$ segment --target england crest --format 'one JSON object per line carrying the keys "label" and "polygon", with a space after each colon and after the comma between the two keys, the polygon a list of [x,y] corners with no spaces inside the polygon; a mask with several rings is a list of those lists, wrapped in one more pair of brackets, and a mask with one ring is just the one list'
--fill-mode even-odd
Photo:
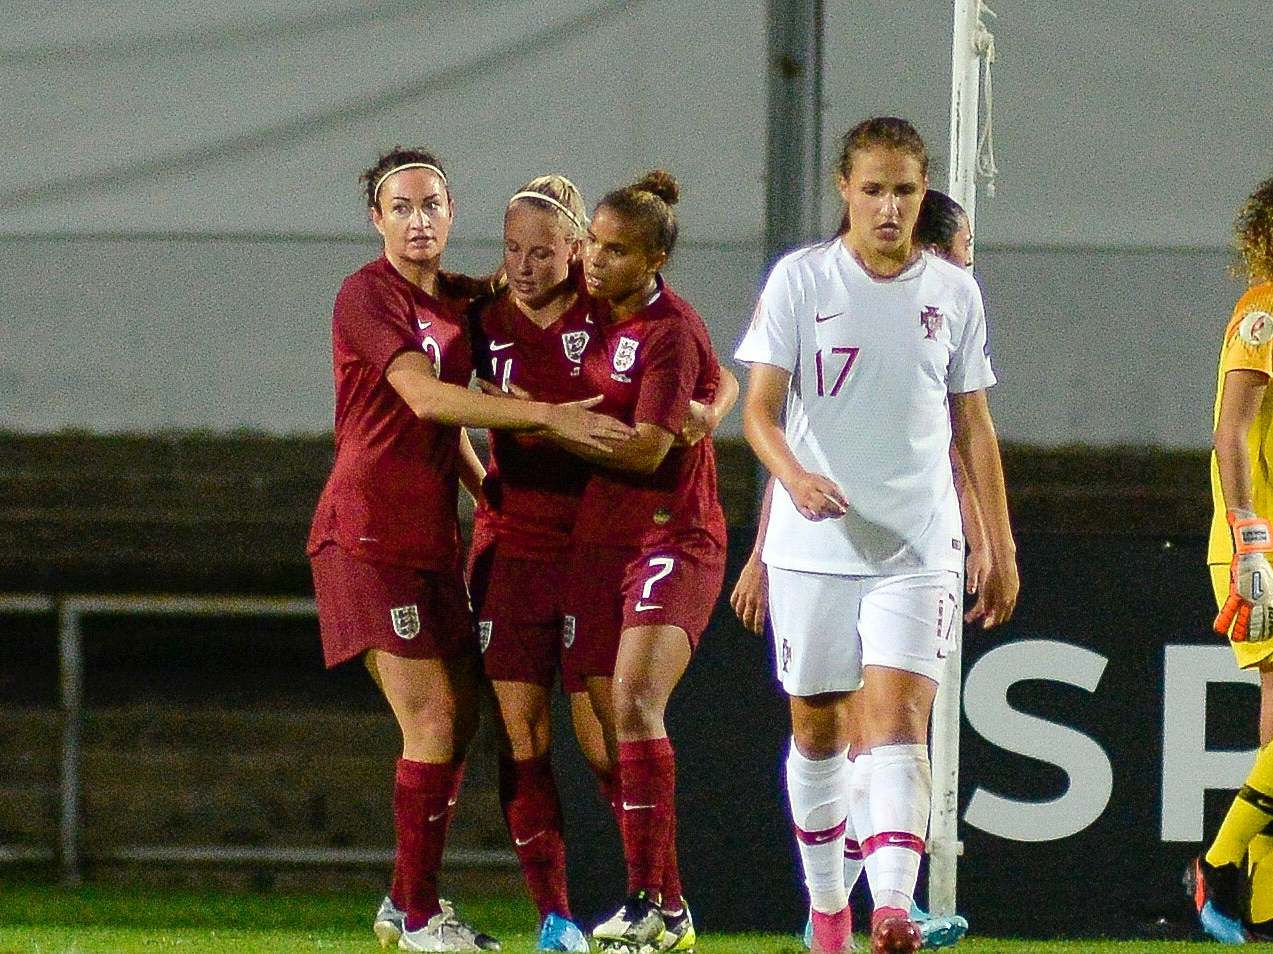
{"label": "england crest", "polygon": [[563,615],[562,634],[562,639],[563,647],[568,649],[572,646],[575,639],[576,631],[576,617],[573,615]]}
{"label": "england crest", "polygon": [[479,646],[482,653],[486,652],[490,644],[493,626],[493,621],[485,620],[478,622],[478,626]]}
{"label": "england crest", "polygon": [[569,361],[579,364],[588,343],[590,337],[587,331],[580,330],[563,333],[561,339],[565,355]]}
{"label": "england crest", "polygon": [[613,354],[613,368],[615,372],[623,373],[631,369],[635,363],[637,351],[640,341],[626,336],[621,336]]}
{"label": "england crest", "polygon": [[396,635],[405,640],[414,639],[420,632],[420,618],[417,604],[412,604],[406,606],[391,608],[390,612],[393,629]]}
{"label": "england crest", "polygon": [[935,340],[938,332],[942,329],[944,318],[940,309],[934,306],[927,306],[922,309],[919,318],[921,324],[925,330],[925,338]]}

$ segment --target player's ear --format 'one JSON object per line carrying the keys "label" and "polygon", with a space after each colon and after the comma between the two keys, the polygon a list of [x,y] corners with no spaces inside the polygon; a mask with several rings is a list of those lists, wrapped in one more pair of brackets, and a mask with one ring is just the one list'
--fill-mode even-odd
{"label": "player's ear", "polygon": [[368,215],[369,219],[380,235],[384,236],[384,232],[383,217],[378,205],[374,205],[368,209]]}
{"label": "player's ear", "polygon": [[837,189],[846,206],[849,202],[850,193],[849,188],[849,179],[842,175],[837,175]]}

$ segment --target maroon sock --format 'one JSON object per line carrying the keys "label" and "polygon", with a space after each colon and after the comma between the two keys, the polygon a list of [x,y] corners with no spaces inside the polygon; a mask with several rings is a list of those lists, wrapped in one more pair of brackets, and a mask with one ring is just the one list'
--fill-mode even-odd
{"label": "maroon sock", "polygon": [[406,912],[408,929],[415,931],[440,911],[437,893],[437,881],[446,835],[463,771],[463,765],[418,762],[400,758],[397,763],[394,793],[394,819],[397,842],[391,898],[396,906]]}
{"label": "maroon sock", "polygon": [[677,818],[674,808],[670,817],[663,871],[661,905],[665,911],[680,912],[684,907],[682,886],[679,869],[677,845]]}
{"label": "maroon sock", "polygon": [[628,871],[628,894],[644,891],[652,898],[659,898],[662,890],[664,867],[675,804],[675,756],[669,740],[665,738],[619,743],[619,774],[621,779],[623,816],[622,831]]}
{"label": "maroon sock", "polygon": [[516,761],[502,756],[499,762],[499,798],[532,901],[538,909],[541,919],[550,913],[571,919],[567,894],[565,860],[561,807],[549,757],[542,757]]}

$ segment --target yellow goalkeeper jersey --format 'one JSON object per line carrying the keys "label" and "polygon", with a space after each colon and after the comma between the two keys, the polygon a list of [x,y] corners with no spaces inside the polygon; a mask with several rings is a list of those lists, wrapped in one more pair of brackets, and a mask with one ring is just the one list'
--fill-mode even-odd
{"label": "yellow goalkeeper jersey", "polygon": [[[1273,379],[1273,343],[1268,326],[1273,324],[1273,282],[1252,287],[1240,298],[1225,332],[1219,360],[1213,427],[1218,423],[1225,376],[1230,371],[1240,369],[1255,370]],[[1263,401],[1248,435],[1248,446],[1252,471],[1253,501],[1255,511],[1260,516],[1273,521],[1273,386],[1266,389]],[[1208,564],[1229,564],[1233,554],[1231,535],[1226,520],[1226,508],[1221,489],[1216,455],[1213,450],[1210,463],[1213,512],[1208,551]]]}

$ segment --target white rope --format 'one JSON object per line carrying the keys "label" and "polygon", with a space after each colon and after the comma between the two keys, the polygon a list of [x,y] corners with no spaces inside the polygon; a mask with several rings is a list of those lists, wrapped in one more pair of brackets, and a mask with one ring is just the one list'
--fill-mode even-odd
{"label": "white rope", "polygon": [[992,66],[995,61],[995,48],[994,35],[987,27],[982,17],[996,18],[996,14],[983,1],[979,5],[978,21],[974,37],[974,49],[980,61],[982,77],[982,86],[985,102],[985,118],[977,144],[975,170],[986,182],[986,192],[989,197],[995,197],[995,178],[998,171],[994,156],[993,133],[993,103]]}

